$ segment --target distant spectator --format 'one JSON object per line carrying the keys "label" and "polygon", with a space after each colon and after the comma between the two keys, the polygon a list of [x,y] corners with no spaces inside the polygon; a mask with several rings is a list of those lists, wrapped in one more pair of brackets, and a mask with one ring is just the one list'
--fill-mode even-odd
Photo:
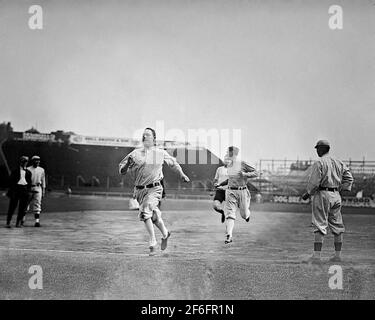
{"label": "distant spectator", "polygon": [[72,191],[70,187],[69,186],[66,190],[66,194],[70,197],[72,193]]}
{"label": "distant spectator", "polygon": [[256,203],[261,203],[262,201],[262,195],[260,193],[256,193],[255,198]]}
{"label": "distant spectator", "polygon": [[20,159],[19,165],[16,169],[12,171],[10,178],[10,186],[7,195],[10,199],[7,217],[6,226],[7,228],[11,228],[10,223],[15,210],[18,204],[18,213],[16,223],[16,227],[22,227],[22,220],[26,212],[29,196],[29,192],[32,183],[31,179],[32,175],[30,171],[26,168],[29,158],[23,155]]}

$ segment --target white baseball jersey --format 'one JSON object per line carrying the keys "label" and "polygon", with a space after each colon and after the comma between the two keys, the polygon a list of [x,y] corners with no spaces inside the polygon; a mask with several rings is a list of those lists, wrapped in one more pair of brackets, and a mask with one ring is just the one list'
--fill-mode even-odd
{"label": "white baseball jersey", "polygon": [[254,168],[245,162],[234,159],[233,159],[232,163],[228,166],[228,186],[231,187],[237,187],[246,186],[248,177],[241,176],[241,172],[248,172],[253,173],[252,177],[256,177],[257,175]]}
{"label": "white baseball jersey", "polygon": [[31,166],[27,168],[32,174],[31,178],[32,184],[32,186],[40,186],[44,189],[46,185],[45,180],[45,170],[41,167],[40,166],[36,167]]}
{"label": "white baseball jersey", "polygon": [[175,158],[168,154],[168,152],[163,149],[157,147],[153,147],[149,148],[142,147],[134,150],[130,153],[120,162],[119,167],[119,171],[121,175],[122,168],[124,168],[130,157],[133,161],[129,168],[135,176],[135,185],[144,186],[156,182],[160,181],[163,177],[162,167],[165,162],[170,168],[181,176],[184,174],[181,167],[177,162]]}
{"label": "white baseball jersey", "polygon": [[319,187],[340,188],[350,191],[353,183],[353,177],[348,168],[343,162],[330,156],[326,154],[313,164],[312,169],[307,186],[307,190],[309,194],[315,194]]}

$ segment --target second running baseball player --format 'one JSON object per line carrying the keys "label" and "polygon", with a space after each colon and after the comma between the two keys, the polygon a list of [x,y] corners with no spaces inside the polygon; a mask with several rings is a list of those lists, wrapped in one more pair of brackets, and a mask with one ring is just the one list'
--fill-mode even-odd
{"label": "second running baseball player", "polygon": [[250,219],[250,192],[247,187],[247,180],[258,176],[254,168],[245,162],[238,159],[239,148],[232,146],[228,148],[227,155],[230,161],[228,168],[228,180],[227,180],[218,185],[221,186],[228,184],[225,197],[226,197],[225,213],[226,219],[226,232],[225,243],[227,244],[232,242],[232,236],[237,209],[239,209],[241,217],[248,223]]}

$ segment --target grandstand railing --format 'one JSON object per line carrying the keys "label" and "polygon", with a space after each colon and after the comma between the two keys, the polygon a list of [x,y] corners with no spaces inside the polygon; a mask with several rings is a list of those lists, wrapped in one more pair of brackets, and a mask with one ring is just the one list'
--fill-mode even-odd
{"label": "grandstand railing", "polygon": [[[290,195],[297,195],[302,193],[305,189],[309,173],[309,167],[313,164],[315,160],[309,159],[310,160],[270,159],[262,159],[256,164],[256,168],[260,174],[258,179],[253,180],[253,184],[256,186],[260,193]],[[361,160],[343,160],[354,176],[354,182],[351,194],[353,196],[360,192],[367,196],[371,196],[375,194],[375,161],[369,161],[364,158]]]}
{"label": "grandstand railing", "polygon": [[[308,169],[315,161],[311,159],[306,160],[302,160],[296,159],[297,160],[285,159],[262,159],[257,162],[256,167],[259,172],[267,172],[281,174],[286,174],[292,171],[303,171]],[[348,166],[352,173],[357,174],[362,174],[375,175],[375,161],[371,160],[367,160],[364,158],[361,160],[353,160],[351,159],[342,161]]]}

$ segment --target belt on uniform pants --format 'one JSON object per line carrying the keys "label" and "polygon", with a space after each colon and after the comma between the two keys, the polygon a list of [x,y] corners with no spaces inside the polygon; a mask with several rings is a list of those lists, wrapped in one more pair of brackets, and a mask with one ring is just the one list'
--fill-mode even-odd
{"label": "belt on uniform pants", "polygon": [[41,183],[37,183],[37,184],[30,185],[33,187],[37,187],[41,186]]}
{"label": "belt on uniform pants", "polygon": [[233,190],[243,190],[248,188],[246,186],[242,186],[240,187],[228,187],[228,189]]}
{"label": "belt on uniform pants", "polygon": [[157,186],[159,186],[162,184],[159,182],[154,182],[156,183],[152,183],[145,186],[136,186],[136,189],[141,190],[139,189],[150,188]]}
{"label": "belt on uniform pants", "polygon": [[319,190],[329,191],[333,192],[338,191],[338,188],[323,187],[322,188],[320,185]]}

